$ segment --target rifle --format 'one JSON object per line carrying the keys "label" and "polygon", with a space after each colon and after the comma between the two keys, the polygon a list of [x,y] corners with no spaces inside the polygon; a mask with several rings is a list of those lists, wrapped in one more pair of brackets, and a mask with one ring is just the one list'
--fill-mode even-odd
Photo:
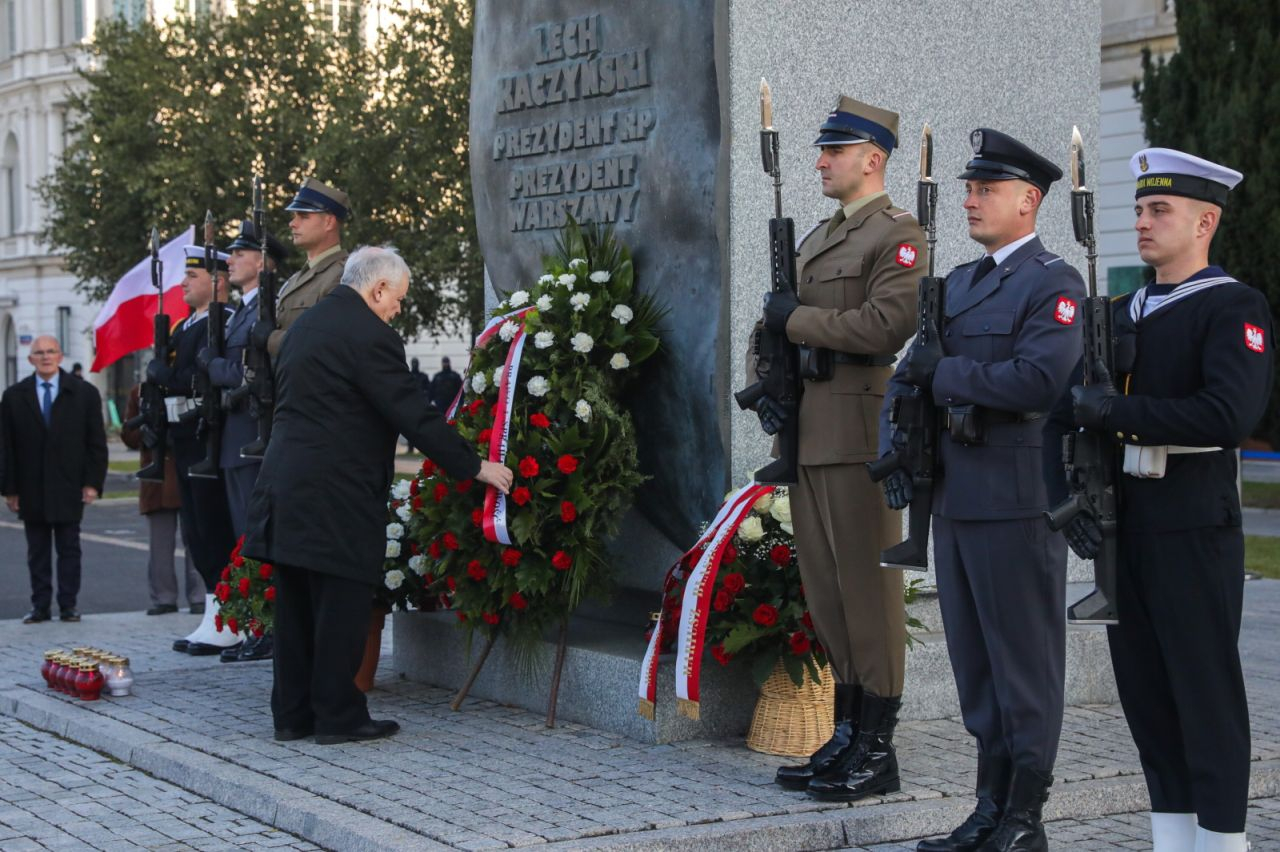
{"label": "rifle", "polygon": [[[799,349],[782,333],[773,333],[762,327],[755,331],[752,349],[757,358],[756,369],[758,381],[733,395],[741,410],[754,409],[763,397],[769,396],[786,410],[787,418],[777,435],[780,456],[771,463],[755,472],[754,481],[760,484],[791,485],[798,483],[798,446],[799,426],[797,418],[802,387],[799,369]],[[769,222],[771,292],[797,292],[795,232],[793,219],[782,217],[782,209],[779,135],[772,127],[771,91],[763,78],[760,86],[762,125],[760,140],[764,171],[773,178],[775,215]]]}
{"label": "rifle", "polygon": [[[213,385],[207,370],[197,369],[194,380],[194,392],[200,398],[199,413],[206,443],[206,457],[189,468],[189,475],[198,478],[218,479],[222,434],[225,414],[222,406],[220,390]],[[204,250],[205,268],[209,275],[213,289],[213,298],[209,306],[207,322],[207,344],[214,358],[224,358],[226,354],[225,341],[225,315],[218,297],[217,254],[214,244],[214,225],[211,211],[207,211],[204,227]]]}
{"label": "rifle", "polygon": [[[1102,532],[1103,540],[1094,561],[1095,589],[1068,608],[1068,622],[1076,624],[1119,624],[1116,606],[1118,483],[1120,454],[1111,437],[1096,431],[1083,429],[1063,435],[1063,453],[1070,497],[1044,514],[1051,531],[1061,530],[1080,513],[1091,514]],[[1115,367],[1109,299],[1098,296],[1096,268],[1097,251],[1094,224],[1094,193],[1086,187],[1083,157],[1083,143],[1078,129],[1074,126],[1070,151],[1073,188],[1071,196],[1072,223],[1076,239],[1085,247],[1088,266],[1089,297],[1084,301],[1084,339],[1083,380],[1086,385],[1100,381],[1097,365],[1102,364],[1110,375]]]}
{"label": "rifle", "polygon": [[[928,549],[934,484],[940,472],[938,455],[941,415],[930,394],[917,387],[907,394],[894,397],[889,419],[895,428],[894,451],[866,466],[872,482],[879,482],[898,469],[904,470],[912,479],[912,497],[908,510],[908,535],[905,540],[881,553],[882,567],[925,571],[928,564]],[[917,202],[917,218],[925,233],[929,251],[928,274],[921,278],[919,287],[917,343],[928,343],[930,335],[939,335],[943,326],[945,303],[945,279],[935,276],[935,261],[937,185],[932,176],[933,143],[931,127],[926,123],[922,131]]]}
{"label": "rifle", "polygon": [[[265,334],[260,340],[252,334],[245,352],[245,384],[249,397],[249,411],[258,423],[258,438],[240,449],[240,457],[248,459],[262,459],[271,436],[274,401],[274,378],[270,356],[265,343]],[[255,237],[262,250],[262,266],[259,272],[256,324],[262,323],[271,328],[277,327],[276,308],[277,284],[275,271],[268,266],[261,177],[255,175],[253,182],[253,222]]]}
{"label": "rifle", "polygon": [[[143,381],[140,388],[139,403],[139,414],[124,424],[126,428],[141,428],[143,445],[152,451],[152,462],[135,473],[138,480],[164,482],[168,431],[168,422],[165,402],[166,390],[162,385],[149,381]],[[163,278],[163,263],[160,258],[158,230],[153,226],[150,242],[152,283],[157,289],[157,310],[153,320],[153,356],[163,364],[168,364],[171,359],[171,350],[169,317],[164,313]]]}

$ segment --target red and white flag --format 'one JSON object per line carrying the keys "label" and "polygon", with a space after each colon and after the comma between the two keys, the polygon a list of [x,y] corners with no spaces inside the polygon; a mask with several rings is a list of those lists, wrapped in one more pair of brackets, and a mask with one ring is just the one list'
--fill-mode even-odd
{"label": "red and white flag", "polygon": [[[151,258],[149,253],[117,282],[94,322],[95,356],[90,372],[97,372],[130,353],[149,347],[153,344],[153,319],[157,312],[157,294],[151,279]],[[185,274],[185,257],[183,248],[194,243],[195,228],[191,227],[160,248],[159,256],[163,267],[164,311],[173,321],[188,314],[179,286]]]}

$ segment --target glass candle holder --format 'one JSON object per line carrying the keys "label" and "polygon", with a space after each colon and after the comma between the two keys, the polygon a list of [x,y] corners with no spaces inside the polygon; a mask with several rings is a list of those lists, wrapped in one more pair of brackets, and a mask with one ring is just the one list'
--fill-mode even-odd
{"label": "glass candle holder", "polygon": [[41,675],[45,681],[48,688],[52,688],[51,675],[54,665],[54,658],[56,651],[49,650],[45,652],[43,656],[43,662],[40,669]]}
{"label": "glass candle holder", "polygon": [[77,693],[82,700],[91,701],[98,700],[104,684],[104,680],[95,662],[91,659],[85,659],[80,668],[76,681]]}
{"label": "glass candle holder", "polygon": [[66,655],[63,660],[63,666],[58,679],[59,688],[63,693],[75,696],[75,679],[78,675],[78,659],[72,655]]}
{"label": "glass candle holder", "polygon": [[127,696],[131,694],[131,688],[134,682],[134,677],[129,667],[129,659],[122,657],[112,657],[109,662],[109,669],[106,679],[106,686],[111,696],[116,697]]}

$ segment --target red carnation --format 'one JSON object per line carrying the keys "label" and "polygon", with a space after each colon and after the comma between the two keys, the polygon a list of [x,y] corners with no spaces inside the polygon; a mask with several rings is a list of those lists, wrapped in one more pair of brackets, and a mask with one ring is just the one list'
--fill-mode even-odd
{"label": "red carnation", "polygon": [[459,546],[459,543],[456,535],[452,532],[445,532],[442,538],[443,547],[451,551],[457,550]]}
{"label": "red carnation", "polygon": [[814,627],[811,615],[807,610],[802,614],[801,621],[804,626],[811,631],[813,631]]}
{"label": "red carnation", "polygon": [[424,586],[430,586],[434,581],[434,575],[428,572],[424,576]]}
{"label": "red carnation", "polygon": [[560,456],[557,462],[557,466],[561,473],[568,475],[573,473],[578,469],[579,462],[573,455],[565,454]]}
{"label": "red carnation", "polygon": [[229,617],[225,622],[227,626],[232,633],[239,633],[239,627],[237,619],[233,617]]}
{"label": "red carnation", "polygon": [[416,541],[411,541],[409,545],[411,555],[419,555],[421,552],[420,544]]}
{"label": "red carnation", "polygon": [[419,492],[419,480],[415,478],[411,480],[409,492],[411,496],[416,496]]}
{"label": "red carnation", "polygon": [[482,581],[487,577],[487,571],[479,561],[475,560],[471,560],[468,565],[467,572],[470,577],[477,582]]}
{"label": "red carnation", "polygon": [[802,631],[797,631],[791,635],[789,641],[790,649],[793,654],[798,656],[806,654],[810,651],[811,645],[809,638]]}
{"label": "red carnation", "polygon": [[422,510],[424,503],[422,496],[414,496],[412,499],[412,508],[416,510]]}
{"label": "red carnation", "polygon": [[448,486],[442,482],[436,484],[433,493],[433,498],[436,503],[442,502],[449,493]]}
{"label": "red carnation", "polygon": [[223,626],[223,620],[220,613],[214,615],[214,622],[217,632],[222,632]]}
{"label": "red carnation", "polygon": [[753,620],[760,625],[767,627],[773,626],[777,620],[778,613],[776,608],[767,604],[760,604],[753,613]]}
{"label": "red carnation", "polygon": [[717,612],[724,612],[729,608],[733,600],[733,595],[725,589],[721,589],[715,595],[713,601],[713,609]]}
{"label": "red carnation", "polygon": [[770,552],[770,557],[773,562],[780,567],[785,567],[789,565],[791,560],[791,549],[785,544],[774,545]]}
{"label": "red carnation", "polygon": [[737,572],[733,572],[724,576],[723,581],[723,587],[732,595],[736,595],[742,591],[745,587],[745,581],[743,575]]}
{"label": "red carnation", "polygon": [[550,427],[550,419],[543,413],[537,412],[529,416],[529,422],[535,427],[544,429]]}
{"label": "red carnation", "polygon": [[215,594],[220,602],[224,603],[229,599],[231,590],[229,585],[226,583],[220,583],[215,586]]}
{"label": "red carnation", "polygon": [[739,553],[732,543],[727,543],[722,552],[722,564],[728,565],[734,562],[738,557]]}
{"label": "red carnation", "polygon": [[540,470],[540,466],[535,458],[531,456],[525,456],[519,463],[518,467],[521,475],[527,478],[531,478],[537,476]]}
{"label": "red carnation", "polygon": [[469,414],[474,415],[484,407],[484,401],[480,398],[476,398],[472,403],[467,406]]}
{"label": "red carnation", "polygon": [[446,585],[449,591],[452,592],[456,591],[456,579],[452,576],[447,576],[446,579]]}
{"label": "red carnation", "polygon": [[263,580],[269,580],[273,573],[273,566],[269,563],[262,563],[259,568],[259,577]]}
{"label": "red carnation", "polygon": [[572,558],[562,550],[555,552],[552,558],[552,565],[558,570],[564,571],[569,569],[572,565]]}
{"label": "red carnation", "polygon": [[228,581],[231,577],[231,566],[227,565],[222,571],[220,579],[223,581]]}
{"label": "red carnation", "polygon": [[455,486],[456,493],[465,493],[470,490],[474,482],[472,479],[467,479],[458,482]]}
{"label": "red carnation", "polygon": [[250,592],[251,584],[250,578],[244,577],[239,580],[239,592],[242,597],[247,598]]}
{"label": "red carnation", "polygon": [[511,495],[512,499],[517,505],[522,506],[526,505],[531,500],[531,493],[527,487],[519,486],[512,491]]}
{"label": "red carnation", "polygon": [[437,466],[429,459],[424,459],[421,468],[422,475],[427,478],[433,477]]}
{"label": "red carnation", "polygon": [[464,622],[468,619],[466,613],[462,611],[458,611],[457,614],[458,619],[460,622]]}
{"label": "red carnation", "polygon": [[264,598],[269,602],[273,602],[276,598],[276,588],[273,586],[268,586],[264,591]]}
{"label": "red carnation", "polygon": [[471,521],[474,526],[481,527],[483,523],[483,507],[476,507],[471,514]]}
{"label": "red carnation", "polygon": [[249,631],[256,637],[260,637],[264,635],[265,631],[257,619],[253,619],[249,626]]}
{"label": "red carnation", "polygon": [[443,554],[441,546],[438,541],[432,541],[428,547],[428,552],[431,558],[435,560],[439,560]]}
{"label": "red carnation", "polygon": [[524,610],[527,606],[527,601],[521,593],[517,591],[511,594],[509,598],[509,602],[512,607],[517,610]]}
{"label": "red carnation", "polygon": [[485,427],[477,434],[476,442],[483,445],[489,443],[491,439],[493,431],[491,427]]}
{"label": "red carnation", "polygon": [[733,655],[725,652],[723,644],[717,644],[711,648],[711,652],[714,659],[724,667],[733,659]]}
{"label": "red carnation", "polygon": [[577,512],[575,504],[570,501],[562,501],[560,509],[561,518],[564,523],[571,523],[577,519]]}
{"label": "red carnation", "polygon": [[482,618],[484,622],[490,625],[497,625],[500,620],[498,614],[485,612],[486,613],[482,613]]}
{"label": "red carnation", "polygon": [[243,556],[236,554],[232,560],[232,565],[237,568],[243,567],[245,561]]}
{"label": "red carnation", "polygon": [[508,567],[514,567],[518,565],[522,558],[522,552],[516,548],[506,547],[501,556],[501,561]]}

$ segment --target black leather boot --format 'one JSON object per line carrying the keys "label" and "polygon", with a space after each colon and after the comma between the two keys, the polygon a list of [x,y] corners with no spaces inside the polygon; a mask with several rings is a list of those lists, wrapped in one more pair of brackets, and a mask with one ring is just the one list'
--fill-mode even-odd
{"label": "black leather boot", "polygon": [[861,706],[860,729],[853,746],[840,755],[829,769],[812,780],[807,789],[809,796],[822,801],[853,801],[870,796],[900,791],[900,783],[898,765],[892,741],[902,697],[885,698],[864,690]]}
{"label": "black leather boot", "polygon": [[977,805],[972,814],[946,838],[920,840],[917,846],[917,852],[975,852],[995,829],[1002,815],[1009,792],[1012,770],[1012,764],[1008,758],[979,754],[976,789]]}
{"label": "black leather boot", "polygon": [[835,687],[834,708],[835,727],[832,737],[812,755],[805,764],[779,767],[774,782],[789,790],[804,791],[814,777],[829,768],[841,753],[851,748],[859,730],[859,719],[862,690],[861,686],[836,683]]}
{"label": "black leather boot", "polygon": [[1048,789],[1054,780],[1050,775],[1028,767],[1014,767],[1010,790],[1003,814],[996,829],[979,848],[979,852],[1048,852],[1048,844],[1042,821],[1042,808],[1048,797]]}

